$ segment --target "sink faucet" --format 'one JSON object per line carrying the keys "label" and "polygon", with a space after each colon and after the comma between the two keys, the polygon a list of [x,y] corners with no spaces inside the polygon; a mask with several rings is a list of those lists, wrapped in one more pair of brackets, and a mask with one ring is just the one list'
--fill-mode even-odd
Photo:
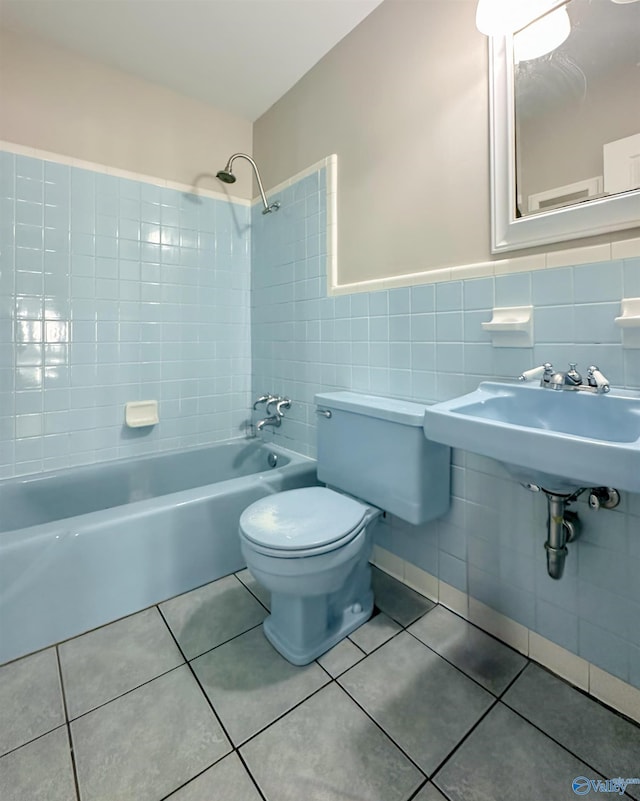
{"label": "sink faucet", "polygon": [[556,390],[575,389],[582,385],[582,377],[576,369],[576,363],[569,363],[569,371],[563,372],[561,371],[553,372],[552,375],[545,380],[545,384],[551,389]]}
{"label": "sink faucet", "polygon": [[519,376],[518,380],[523,381],[535,380],[539,378],[541,387],[556,390],[572,390],[589,391],[601,394],[610,392],[610,383],[595,365],[590,366],[587,373],[587,380],[584,384],[581,374],[576,370],[576,363],[570,363],[568,372],[556,371],[550,363],[525,371]]}

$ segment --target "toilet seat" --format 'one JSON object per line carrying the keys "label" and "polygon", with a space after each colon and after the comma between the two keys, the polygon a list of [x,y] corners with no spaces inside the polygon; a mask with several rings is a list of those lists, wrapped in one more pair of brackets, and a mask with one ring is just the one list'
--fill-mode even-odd
{"label": "toilet seat", "polygon": [[317,555],[338,549],[352,540],[363,530],[370,508],[352,498],[323,487],[312,487],[282,492],[259,500],[250,505],[241,515],[240,522],[241,535],[252,549],[263,554],[287,558]]}

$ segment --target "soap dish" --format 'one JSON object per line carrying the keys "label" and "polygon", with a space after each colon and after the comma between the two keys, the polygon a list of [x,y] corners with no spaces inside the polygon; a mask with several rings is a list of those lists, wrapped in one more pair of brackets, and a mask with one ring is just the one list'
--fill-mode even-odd
{"label": "soap dish", "polygon": [[615,322],[618,327],[622,328],[622,343],[624,348],[640,348],[640,298],[626,298],[621,301],[621,307],[622,315],[615,318]]}
{"label": "soap dish", "polygon": [[134,428],[152,426],[159,422],[158,409],[158,405],[156,400],[145,401],[129,402],[125,404],[125,422],[128,427]]}
{"label": "soap dish", "polygon": [[531,347],[533,343],[533,306],[520,306],[518,307],[506,307],[494,308],[492,320],[481,323],[482,329],[491,333],[493,347]]}

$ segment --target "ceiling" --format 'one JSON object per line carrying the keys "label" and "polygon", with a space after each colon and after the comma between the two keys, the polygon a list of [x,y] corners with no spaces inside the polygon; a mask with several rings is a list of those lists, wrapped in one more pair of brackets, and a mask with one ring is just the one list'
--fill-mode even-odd
{"label": "ceiling", "polygon": [[7,29],[32,33],[60,46],[105,64],[165,86],[252,121],[258,118],[383,0],[0,0],[0,24]]}

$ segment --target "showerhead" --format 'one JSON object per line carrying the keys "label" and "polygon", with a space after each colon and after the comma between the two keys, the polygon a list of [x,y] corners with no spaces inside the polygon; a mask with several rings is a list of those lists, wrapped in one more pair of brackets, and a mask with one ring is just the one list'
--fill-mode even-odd
{"label": "showerhead", "polygon": [[229,165],[223,170],[219,171],[216,175],[217,178],[227,184],[232,184],[236,182],[236,177],[231,171]]}
{"label": "showerhead", "polygon": [[267,201],[261,179],[255,162],[249,155],[242,153],[237,153],[231,156],[223,170],[217,172],[216,177],[224,183],[231,184],[235,182],[236,178],[231,169],[233,161],[237,158],[242,158],[247,160],[252,165],[260,193],[264,208],[262,213],[267,214],[280,209],[280,203],[277,201],[269,205]]}
{"label": "showerhead", "polygon": [[222,170],[216,174],[216,178],[218,178],[226,184],[235,184],[236,180],[236,176],[231,172],[231,163],[236,156],[232,156],[227,163],[227,166]]}

